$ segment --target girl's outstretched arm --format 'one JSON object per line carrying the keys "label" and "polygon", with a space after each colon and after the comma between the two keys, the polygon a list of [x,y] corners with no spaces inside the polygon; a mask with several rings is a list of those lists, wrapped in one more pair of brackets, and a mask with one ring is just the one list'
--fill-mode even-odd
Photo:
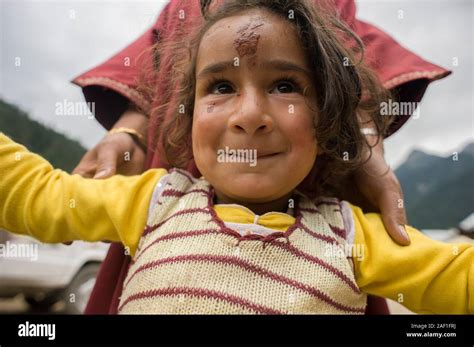
{"label": "girl's outstretched arm", "polygon": [[384,225],[379,214],[372,213],[364,214],[360,208],[352,206],[355,228],[354,250],[358,251],[353,257],[356,279],[359,286],[366,293],[389,298],[400,303],[416,313],[464,314],[469,313],[474,313],[474,245],[466,243],[454,243],[450,244],[432,240],[414,228],[406,226],[407,231],[412,241],[410,245],[404,247],[395,243],[386,232],[383,232]]}
{"label": "girl's outstretched arm", "polygon": [[123,176],[117,175],[105,180],[97,180],[84,178],[78,175],[71,175],[59,169],[55,169],[43,158],[29,151],[24,147],[14,142],[2,133],[0,133],[0,228],[18,234],[28,235],[46,243],[56,243],[74,240],[95,241],[109,240],[121,242],[130,249],[133,256],[146,223],[148,209],[153,190],[157,182],[167,171],[162,169],[150,170],[139,176]]}

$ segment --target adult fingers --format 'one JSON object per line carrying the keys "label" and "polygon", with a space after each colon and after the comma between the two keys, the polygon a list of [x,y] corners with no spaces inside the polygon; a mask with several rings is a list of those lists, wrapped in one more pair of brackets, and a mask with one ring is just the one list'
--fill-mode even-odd
{"label": "adult fingers", "polygon": [[97,169],[95,174],[93,178],[97,179],[101,179],[106,178],[113,176],[116,172],[117,168],[117,152],[116,148],[113,143],[103,142],[97,149]]}
{"label": "adult fingers", "polygon": [[401,191],[389,190],[388,189],[381,192],[381,195],[379,199],[379,207],[384,225],[387,231],[394,241],[401,245],[407,246],[411,242],[404,225],[407,224],[407,220]]}
{"label": "adult fingers", "polygon": [[96,160],[97,155],[96,148],[93,148],[85,153],[85,154],[81,159],[79,163],[74,169],[71,174],[78,174],[84,177],[90,178],[92,177],[96,167]]}

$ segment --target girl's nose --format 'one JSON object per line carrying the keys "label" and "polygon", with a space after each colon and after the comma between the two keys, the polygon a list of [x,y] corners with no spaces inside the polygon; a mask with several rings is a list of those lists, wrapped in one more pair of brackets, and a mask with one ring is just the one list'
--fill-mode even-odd
{"label": "girl's nose", "polygon": [[237,95],[238,101],[238,105],[236,110],[230,118],[229,121],[229,126],[232,131],[238,133],[245,133],[250,136],[251,136],[258,132],[263,134],[270,132],[273,128],[273,118],[268,114],[265,100],[263,95],[259,95],[258,91],[245,90]]}

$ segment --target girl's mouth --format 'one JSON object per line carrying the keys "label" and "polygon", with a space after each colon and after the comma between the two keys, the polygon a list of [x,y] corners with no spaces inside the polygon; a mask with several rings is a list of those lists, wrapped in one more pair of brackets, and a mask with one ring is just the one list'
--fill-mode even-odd
{"label": "girl's mouth", "polygon": [[257,160],[258,159],[273,158],[274,157],[282,153],[283,152],[275,152],[266,154],[265,153],[257,156]]}

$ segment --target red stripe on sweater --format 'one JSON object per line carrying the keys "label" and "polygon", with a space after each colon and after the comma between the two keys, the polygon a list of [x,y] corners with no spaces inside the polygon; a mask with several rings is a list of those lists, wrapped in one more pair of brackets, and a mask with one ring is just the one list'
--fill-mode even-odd
{"label": "red stripe on sweater", "polygon": [[360,290],[357,286],[352,280],[339,270],[333,266],[325,262],[321,259],[314,256],[312,256],[301,251],[295,247],[287,243],[280,242],[276,242],[271,244],[288,251],[297,257],[305,259],[309,261],[317,264],[323,267],[338,277],[350,287],[356,293],[360,294]]}
{"label": "red stripe on sweater", "polygon": [[343,229],[333,225],[329,224],[329,226],[334,233],[345,240],[346,238],[346,231]]}
{"label": "red stripe on sweater", "polygon": [[152,261],[141,266],[133,273],[125,285],[125,288],[135,275],[145,270],[165,264],[171,264],[181,262],[201,262],[203,261],[212,263],[229,264],[237,266],[253,274],[255,274],[265,278],[268,278],[276,282],[282,283],[302,291],[317,298],[342,311],[359,313],[363,313],[365,310],[344,305],[344,304],[339,303],[321,291],[316,288],[313,288],[305,284],[269,271],[259,266],[255,265],[236,257],[226,256],[220,256],[205,254],[201,255],[186,255],[166,258]]}
{"label": "red stripe on sweater", "polygon": [[175,172],[187,178],[191,184],[197,183],[196,182],[196,178],[195,178],[187,171],[181,169],[175,168],[169,170],[169,173],[174,172]]}
{"label": "red stripe on sweater", "polygon": [[202,189],[196,189],[190,190],[185,192],[181,191],[171,188],[170,188],[162,191],[161,196],[166,197],[181,197],[189,194],[196,193],[204,193],[207,197],[208,192],[206,190]]}
{"label": "red stripe on sweater", "polygon": [[165,235],[157,238],[155,240],[142,250],[140,252],[136,257],[135,262],[151,247],[159,242],[165,241],[168,240],[181,238],[190,237],[201,235],[213,234],[217,234],[221,233],[219,230],[215,229],[202,229],[200,230],[195,230],[179,232],[174,233]]}
{"label": "red stripe on sweater", "polygon": [[305,212],[312,213],[321,214],[321,213],[318,209],[312,208],[304,208],[302,207],[301,206],[300,211]]}
{"label": "red stripe on sweater", "polygon": [[260,314],[283,314],[283,312],[276,310],[257,304],[251,302],[245,299],[232,295],[209,290],[197,288],[178,288],[155,289],[141,292],[128,297],[123,304],[119,307],[119,311],[123,310],[124,306],[133,301],[158,296],[176,296],[182,294],[194,297],[213,298],[239,306],[253,311]]}
{"label": "red stripe on sweater", "polygon": [[[329,264],[325,262],[321,259],[310,255],[303,252],[285,242],[272,242],[271,245],[274,245],[282,249],[287,251],[296,256],[317,264],[323,267],[338,277],[350,287],[355,293],[360,293],[359,288],[343,273],[339,270]],[[188,231],[167,235],[173,238],[181,238],[192,237],[198,234],[201,235],[215,233],[213,234],[218,234],[222,232],[221,230],[217,231],[213,229],[208,230]],[[153,243],[157,243],[158,239],[153,242]],[[143,253],[138,254],[141,256]],[[303,227],[305,226],[299,225]],[[150,244],[147,248],[149,248]]]}
{"label": "red stripe on sweater", "polygon": [[301,223],[300,227],[307,233],[315,238],[332,244],[333,243],[339,243],[336,238],[326,235],[318,234],[311,230],[306,226],[302,223]]}
{"label": "red stripe on sweater", "polygon": [[314,205],[318,206],[324,204],[331,205],[340,206],[340,205],[339,201],[335,200],[320,200],[314,203],[316,204]]}
{"label": "red stripe on sweater", "polygon": [[[305,227],[304,226],[304,230],[313,236],[322,240],[330,242],[337,242],[336,240],[328,236],[322,235],[312,232],[309,228]],[[328,223],[329,226],[334,233],[338,236],[344,239],[346,239],[346,231],[343,229],[336,226],[334,226]],[[318,209],[310,208],[302,208],[300,209],[302,212],[315,213],[321,214],[321,213]],[[332,212],[340,212],[340,210],[335,210]]]}
{"label": "red stripe on sweater", "polygon": [[208,209],[206,208],[191,208],[187,209],[181,210],[173,214],[164,220],[155,225],[149,226],[147,225],[142,235],[142,237],[146,236],[146,235],[160,227],[167,222],[173,218],[184,215],[193,213],[200,212],[208,214]]}

